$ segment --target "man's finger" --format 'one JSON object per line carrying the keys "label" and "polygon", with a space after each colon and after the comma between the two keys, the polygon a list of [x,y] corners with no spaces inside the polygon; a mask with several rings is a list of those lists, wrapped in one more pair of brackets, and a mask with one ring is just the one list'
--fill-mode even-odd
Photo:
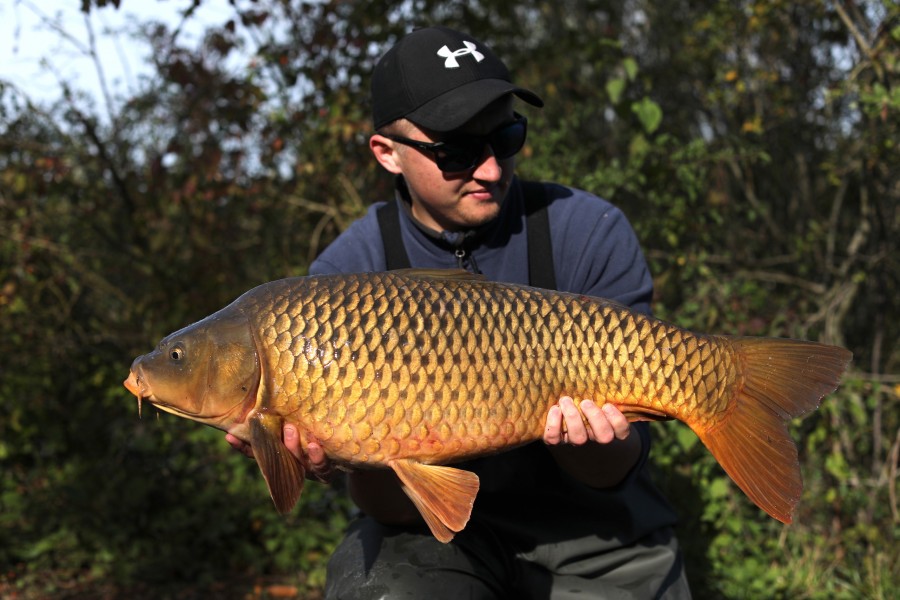
{"label": "man's finger", "polygon": [[333,464],[326,456],[323,448],[317,442],[310,442],[307,446],[308,465],[314,478],[323,483],[330,483],[334,472]]}
{"label": "man's finger", "polygon": [[548,412],[543,440],[546,444],[553,445],[559,444],[562,440],[562,413],[558,405],[553,405]]}
{"label": "man's finger", "polygon": [[226,433],[225,439],[233,448],[250,458],[255,458],[251,445],[247,444],[230,433]]}
{"label": "man's finger", "polygon": [[300,447],[300,442],[296,427],[290,424],[286,424],[283,429],[283,442],[285,446],[297,460],[302,462],[304,459],[302,450]]}
{"label": "man's finger", "polygon": [[612,404],[607,403],[602,406],[602,410],[609,424],[612,428],[616,439],[623,440],[627,438],[631,431],[631,425],[627,418],[619,409]]}
{"label": "man's finger", "polygon": [[606,412],[590,400],[584,400],[581,404],[581,409],[588,421],[590,428],[592,439],[600,443],[608,443],[617,437],[613,426],[609,421]]}
{"label": "man's finger", "polygon": [[567,436],[567,443],[575,445],[581,445],[585,443],[589,440],[589,435],[585,426],[580,412],[571,397],[562,397],[559,402],[565,421]]}
{"label": "man's finger", "polygon": [[327,458],[323,449],[317,442],[311,442],[307,447],[307,454],[311,466],[314,470],[318,468],[320,469],[327,466]]}

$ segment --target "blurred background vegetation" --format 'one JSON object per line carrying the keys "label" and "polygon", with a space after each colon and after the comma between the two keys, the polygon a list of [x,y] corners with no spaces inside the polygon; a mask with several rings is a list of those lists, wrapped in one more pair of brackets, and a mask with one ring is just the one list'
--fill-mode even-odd
{"label": "blurred background vegetation", "polygon": [[[656,423],[653,459],[659,481],[682,515],[680,534],[697,598],[894,598],[900,596],[900,506],[898,500],[900,357],[900,7],[892,0],[777,0],[439,1],[303,2],[292,0],[233,0],[233,14],[207,29],[201,45],[184,44],[178,28],[151,22],[135,24],[135,43],[145,44],[152,71],[134,92],[98,102],[62,80],[56,101],[37,101],[0,78],[0,596],[12,598],[197,598],[318,597],[326,559],[347,521],[349,507],[341,490],[310,483],[292,516],[277,517],[253,462],[230,450],[221,433],[171,416],[137,415],[134,399],[121,386],[131,361],[164,335],[219,308],[257,283],[304,273],[311,259],[372,202],[389,197],[391,180],[377,169],[367,150],[369,72],[380,53],[412,27],[439,23],[467,30],[504,56],[518,81],[546,99],[543,111],[526,109],[532,130],[518,168],[524,177],[554,180],[594,191],[622,206],[642,240],[657,282],[656,313],[683,326],[710,332],[798,337],[845,345],[855,353],[852,372],[816,413],[796,424],[806,488],[793,525],[783,526],[748,504],[686,427]],[[126,10],[131,0],[80,0],[84,12]],[[192,20],[197,1],[184,3],[184,22]]]}

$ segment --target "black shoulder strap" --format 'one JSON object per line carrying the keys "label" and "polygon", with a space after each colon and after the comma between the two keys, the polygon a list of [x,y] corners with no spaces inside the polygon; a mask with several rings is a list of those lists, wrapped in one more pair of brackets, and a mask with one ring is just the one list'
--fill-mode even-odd
{"label": "black shoulder strap", "polygon": [[398,200],[393,199],[377,210],[377,218],[383,242],[387,270],[405,269],[412,267],[401,237]]}
{"label": "black shoulder strap", "polygon": [[544,184],[540,182],[526,182],[521,182],[525,203],[529,269],[529,282],[531,286],[556,290],[556,282],[548,213],[548,201]]}

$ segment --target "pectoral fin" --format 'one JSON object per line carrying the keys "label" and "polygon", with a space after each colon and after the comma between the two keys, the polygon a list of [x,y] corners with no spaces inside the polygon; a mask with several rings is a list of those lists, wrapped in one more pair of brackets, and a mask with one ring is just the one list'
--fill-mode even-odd
{"label": "pectoral fin", "polygon": [[251,443],[253,451],[268,487],[271,496],[279,513],[286,514],[292,510],[299,498],[303,488],[305,473],[303,466],[287,449],[282,442],[282,419],[276,416],[263,413],[256,413],[249,418]]}
{"label": "pectoral fin", "polygon": [[479,478],[472,472],[445,466],[426,465],[412,460],[393,460],[389,464],[400,478],[404,492],[408,495],[424,518],[434,536],[443,543],[449,542],[468,522],[479,487]]}

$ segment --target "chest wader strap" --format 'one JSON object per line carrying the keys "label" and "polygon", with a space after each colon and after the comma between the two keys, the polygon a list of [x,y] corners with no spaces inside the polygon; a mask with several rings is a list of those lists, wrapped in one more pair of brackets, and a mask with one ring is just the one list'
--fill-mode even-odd
{"label": "chest wader strap", "polygon": [[376,214],[383,243],[386,262],[386,270],[406,269],[412,267],[401,237],[398,200],[393,200],[386,203],[383,207],[379,208]]}
{"label": "chest wader strap", "polygon": [[531,286],[547,289],[556,290],[557,286],[553,258],[548,211],[548,202],[544,185],[539,182],[522,182],[526,215],[526,230],[528,250],[529,282]]}
{"label": "chest wader strap", "polygon": [[[528,248],[529,282],[531,286],[549,289],[556,289],[556,283],[546,196],[543,184],[536,182],[522,182],[526,214],[526,231]],[[387,270],[410,268],[411,264],[401,237],[398,200],[391,200],[379,209],[376,214],[383,243]]]}

